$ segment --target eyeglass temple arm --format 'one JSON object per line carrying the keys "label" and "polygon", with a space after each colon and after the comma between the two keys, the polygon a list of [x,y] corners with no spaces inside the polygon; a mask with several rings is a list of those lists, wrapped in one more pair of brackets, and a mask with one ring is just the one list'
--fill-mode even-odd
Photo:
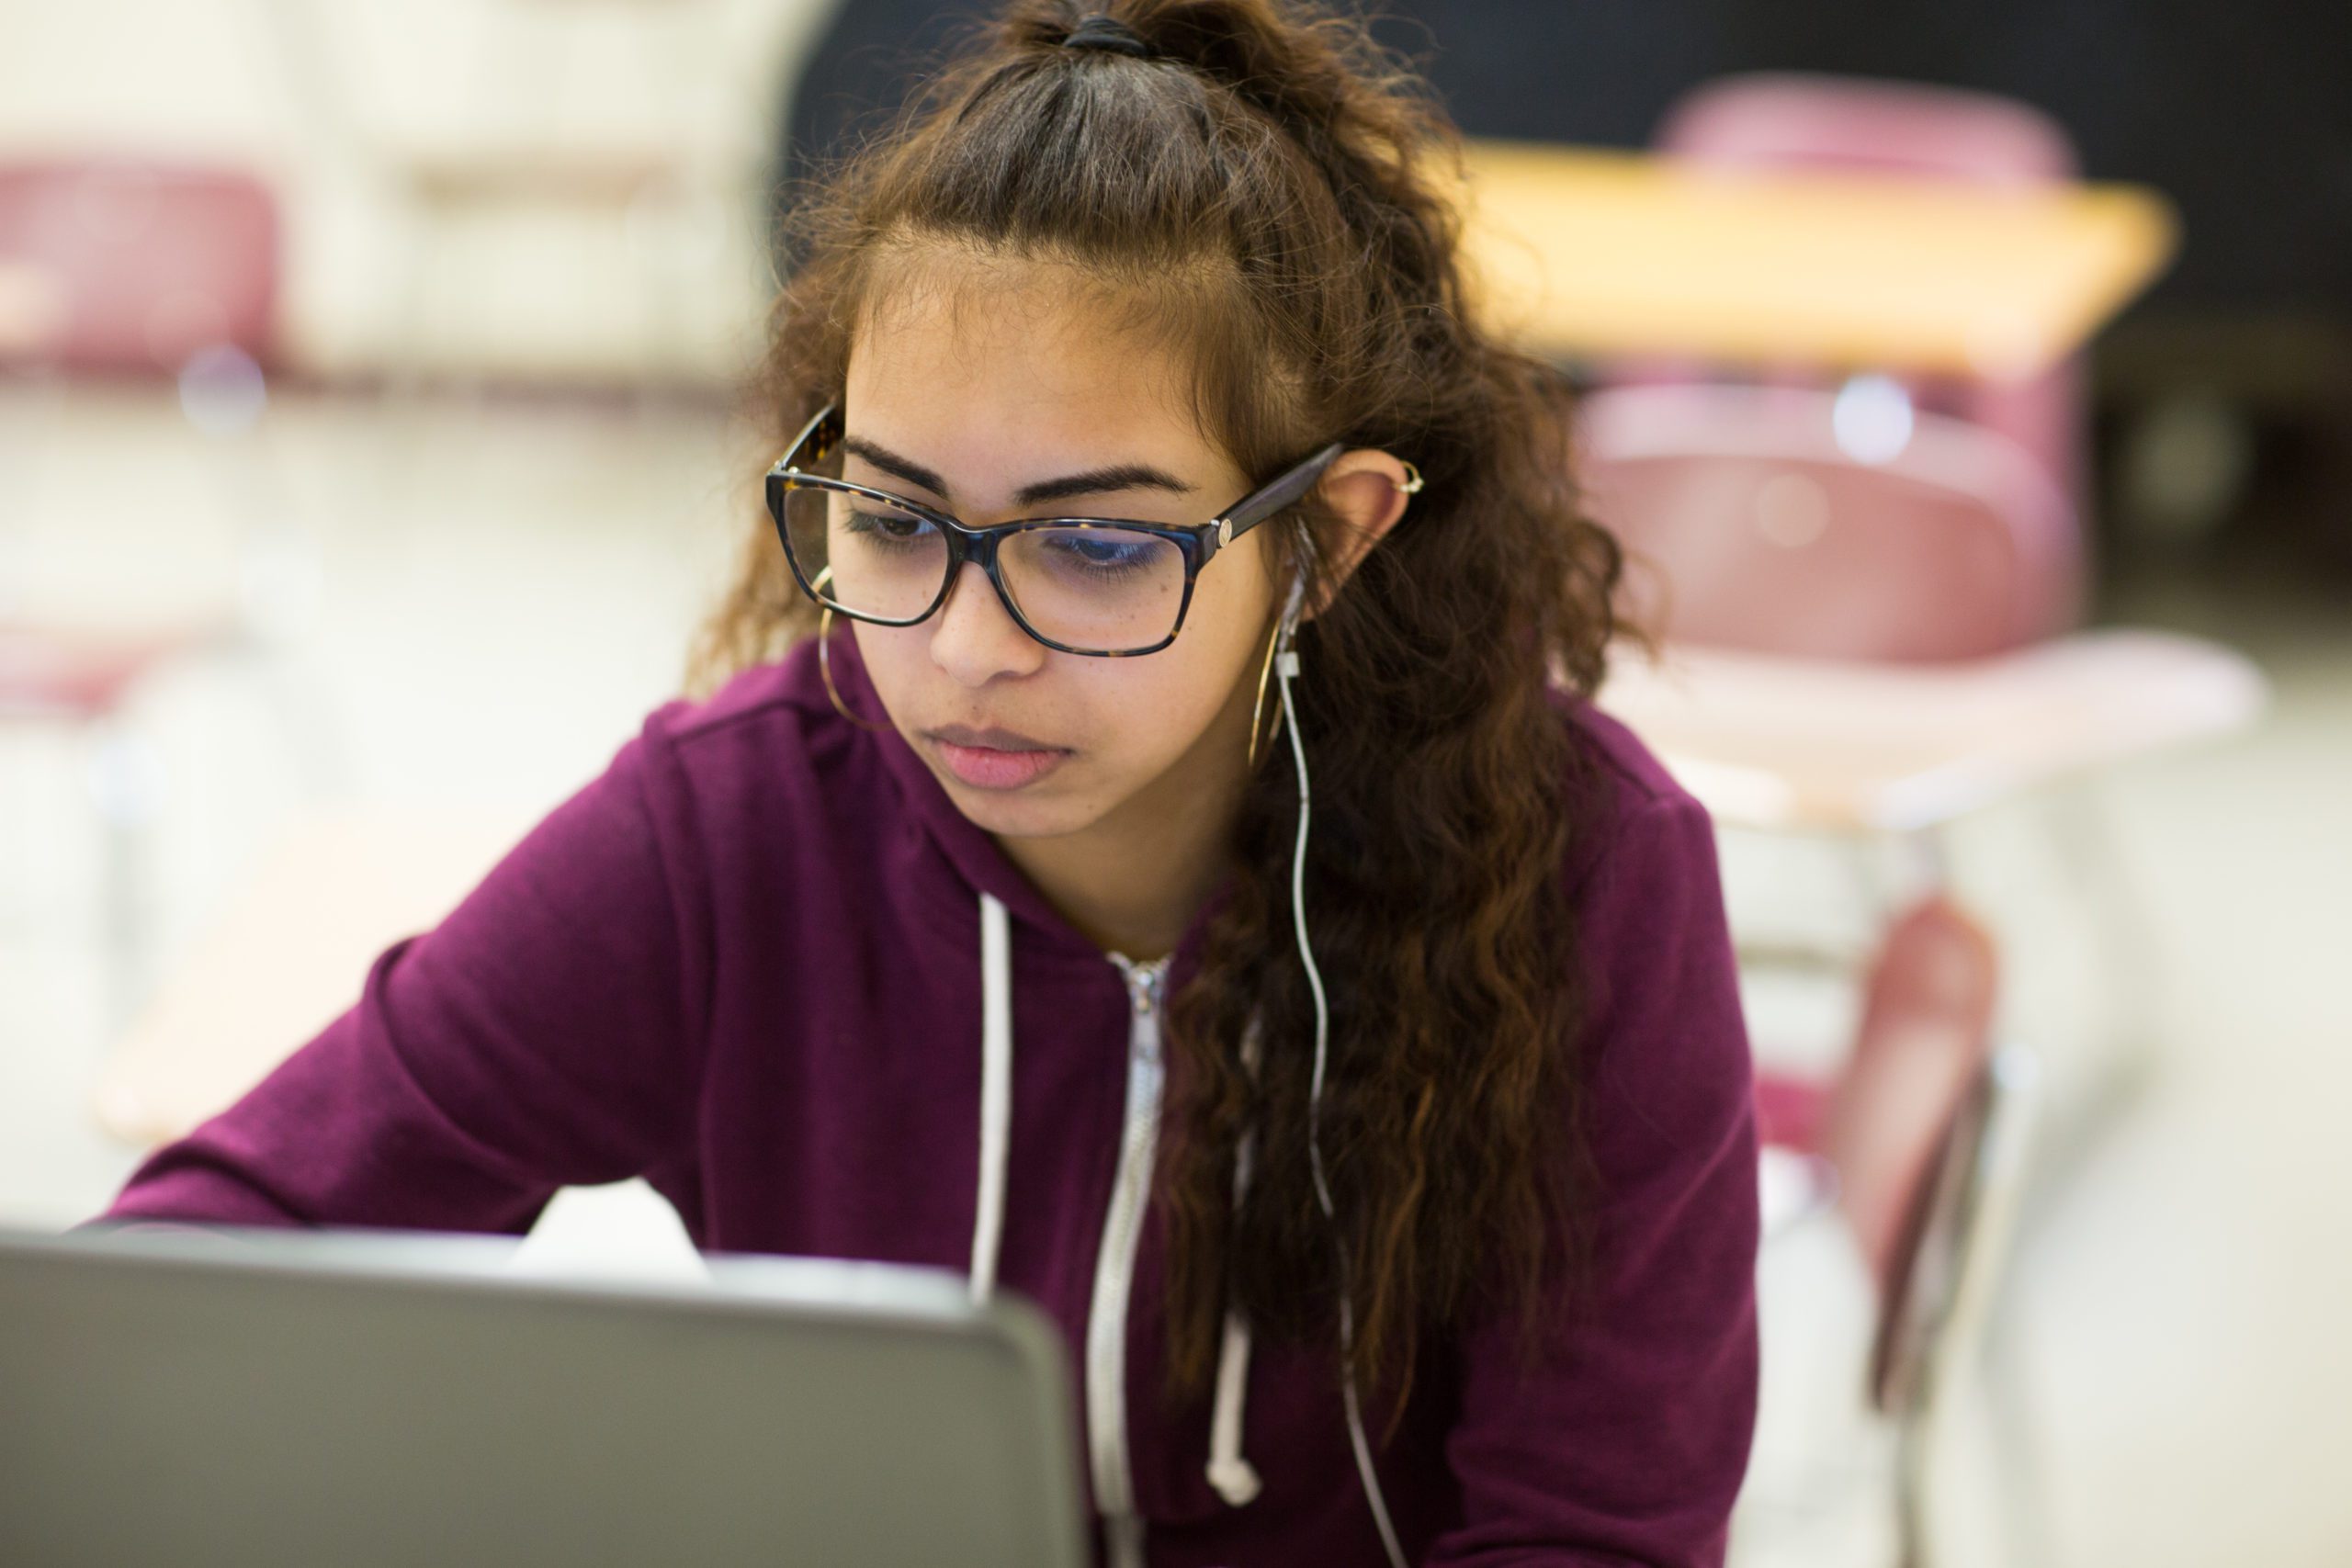
{"label": "eyeglass temple arm", "polygon": [[809,461],[821,460],[831,450],[838,435],[829,427],[835,419],[838,404],[828,404],[808,421],[774,465],[771,472],[784,472],[791,467],[795,458],[802,455],[805,447]]}
{"label": "eyeglass temple arm", "polygon": [[1300,463],[1250,497],[1217,522],[1216,543],[1222,547],[1252,527],[1297,502],[1311,489],[1345,448],[1336,442]]}

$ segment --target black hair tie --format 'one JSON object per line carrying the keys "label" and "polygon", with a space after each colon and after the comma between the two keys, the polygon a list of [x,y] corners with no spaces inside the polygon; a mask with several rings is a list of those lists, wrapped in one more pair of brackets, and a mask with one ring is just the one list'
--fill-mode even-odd
{"label": "black hair tie", "polygon": [[1107,15],[1098,14],[1085,18],[1061,40],[1061,47],[1083,50],[1097,50],[1141,59],[1151,59],[1158,53],[1148,42],[1125,23]]}

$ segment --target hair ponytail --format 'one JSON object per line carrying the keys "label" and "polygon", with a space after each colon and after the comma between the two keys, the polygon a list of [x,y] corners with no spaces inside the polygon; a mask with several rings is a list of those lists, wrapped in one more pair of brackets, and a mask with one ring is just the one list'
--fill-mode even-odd
{"label": "hair ponytail", "polygon": [[[1448,188],[1453,135],[1416,83],[1383,58],[1361,26],[1308,5],[1262,0],[1015,0],[993,37],[934,81],[897,129],[843,167],[806,211],[762,388],[768,420],[788,430],[838,394],[857,323],[908,255],[985,253],[1073,266],[1190,356],[1201,423],[1246,472],[1265,473],[1329,441],[1386,448],[1418,465],[1429,488],[1302,635],[1295,717],[1315,757],[1316,829],[1306,871],[1319,963],[1335,983],[1324,1140],[1350,1257],[1359,1379],[1408,1390],[1420,1336],[1517,1301],[1576,1265],[1584,1216],[1575,932],[1559,871],[1572,833],[1562,784],[1579,759],[1547,696],[1547,669],[1579,689],[1598,684],[1620,560],[1611,540],[1580,514],[1568,474],[1566,387],[1556,375],[1489,338],[1470,317]],[[1335,1276],[1305,1149],[1312,1004],[1291,952],[1289,860],[1298,803],[1287,771],[1267,767],[1249,785],[1234,837],[1235,886],[1209,930],[1202,972],[1170,1004],[1171,1129],[1162,1168],[1170,1235],[1170,1380],[1182,1390],[1205,1385],[1228,1295],[1268,1339],[1329,1336]],[[777,652],[810,627],[762,520],[699,649],[705,682]],[[1243,1131],[1256,1129],[1257,1172],[1237,1213],[1230,1177]],[[1261,1070],[1244,1071],[1239,1044],[1254,1020],[1264,1031]],[[1299,527],[1335,525],[1303,507]]]}

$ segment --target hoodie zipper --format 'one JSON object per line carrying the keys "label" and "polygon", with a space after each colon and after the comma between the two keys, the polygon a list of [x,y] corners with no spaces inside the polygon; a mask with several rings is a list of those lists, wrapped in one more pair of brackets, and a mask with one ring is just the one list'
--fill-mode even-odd
{"label": "hoodie zipper", "polygon": [[1126,1093],[1118,1165],[1098,1254],[1086,1335],[1085,1385],[1091,1479],[1113,1568],[1138,1568],[1143,1562],[1141,1521],[1136,1515],[1127,1440],[1126,1381],[1126,1325],[1133,1275],[1153,1168],[1163,1084],[1159,1009],[1168,960],[1141,964],[1112,953],[1128,991],[1131,1011]]}

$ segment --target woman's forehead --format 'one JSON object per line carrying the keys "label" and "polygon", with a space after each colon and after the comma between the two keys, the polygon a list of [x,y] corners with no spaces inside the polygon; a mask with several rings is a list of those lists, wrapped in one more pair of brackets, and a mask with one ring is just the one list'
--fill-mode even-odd
{"label": "woman's forehead", "polygon": [[1065,267],[1006,265],[968,272],[952,287],[932,279],[893,290],[868,309],[852,342],[843,391],[848,433],[894,447],[920,443],[933,467],[993,472],[1005,457],[1094,462],[1108,457],[1175,468],[1204,483],[1222,484],[1238,474],[1197,419],[1191,364],[1171,346],[1139,330],[1095,290],[1070,287]]}
{"label": "woman's forehead", "polygon": [[1143,306],[1069,264],[946,254],[899,261],[880,270],[866,289],[850,347],[850,373],[864,369],[891,378],[902,376],[962,382],[974,379],[1035,380],[1044,387],[1111,381],[1126,402],[1158,394],[1182,379],[1190,368],[1168,333],[1155,328]]}

